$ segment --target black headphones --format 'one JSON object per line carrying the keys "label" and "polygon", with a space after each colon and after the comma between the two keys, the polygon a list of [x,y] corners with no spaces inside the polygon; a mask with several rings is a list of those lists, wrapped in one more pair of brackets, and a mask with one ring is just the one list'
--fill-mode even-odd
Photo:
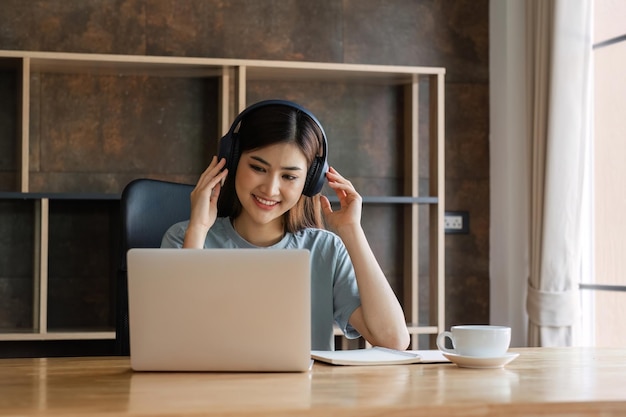
{"label": "black headphones", "polygon": [[273,105],[280,105],[292,108],[305,114],[316,123],[322,134],[322,148],[323,154],[316,156],[308,170],[302,194],[310,197],[320,192],[323,186],[326,172],[328,171],[327,154],[327,139],[323,127],[316,117],[306,109],[295,103],[290,101],[273,99],[259,102],[252,105],[243,110],[235,119],[227,133],[220,139],[218,156],[218,160],[226,158],[226,167],[229,171],[234,173],[238,164],[240,156],[240,145],[239,145],[237,128],[245,116],[258,108]]}

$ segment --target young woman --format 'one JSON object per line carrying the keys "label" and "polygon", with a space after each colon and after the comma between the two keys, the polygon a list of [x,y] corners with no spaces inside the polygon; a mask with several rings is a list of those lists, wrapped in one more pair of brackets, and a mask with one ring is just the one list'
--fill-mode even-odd
{"label": "young woman", "polygon": [[[237,117],[229,133],[223,138],[220,151],[222,158],[214,157],[191,193],[191,211],[190,220],[173,225],[164,236],[161,247],[203,248],[228,248],[309,249],[311,257],[312,303],[312,350],[334,350],[333,322],[337,324],[348,338],[363,337],[372,345],[404,350],[408,346],[409,338],[402,309],[370,247],[360,223],[362,201],[352,184],[333,168],[326,165],[326,140],[323,128],[311,113],[294,103],[278,100],[272,100],[252,105]],[[325,181],[336,194],[341,205],[337,211],[332,208],[328,198],[318,193]],[[324,222],[332,231],[324,230]]]}

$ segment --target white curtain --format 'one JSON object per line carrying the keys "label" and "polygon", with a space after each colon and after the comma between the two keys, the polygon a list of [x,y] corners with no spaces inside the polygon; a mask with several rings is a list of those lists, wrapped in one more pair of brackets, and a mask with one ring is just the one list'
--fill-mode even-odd
{"label": "white curtain", "polygon": [[527,95],[531,177],[529,194],[530,198],[530,264],[526,302],[528,317],[528,345],[533,346],[572,346],[580,317],[580,300],[578,290],[583,255],[581,233],[585,176],[589,174],[587,166],[591,129],[592,0],[527,0],[526,5],[526,23]]}

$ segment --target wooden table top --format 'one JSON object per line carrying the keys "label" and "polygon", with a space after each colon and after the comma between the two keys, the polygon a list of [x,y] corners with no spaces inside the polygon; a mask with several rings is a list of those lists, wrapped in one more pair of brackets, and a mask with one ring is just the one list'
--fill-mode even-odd
{"label": "wooden table top", "polygon": [[453,364],[426,364],[395,366],[334,366],[315,363],[311,371],[304,373],[136,373],[131,370],[127,357],[0,359],[0,415],[127,416],[151,415],[158,416],[215,415],[244,416],[248,415],[383,416],[422,416],[569,415],[626,415],[626,349],[576,348],[525,348],[512,350],[522,354],[503,369],[474,369],[460,368]]}

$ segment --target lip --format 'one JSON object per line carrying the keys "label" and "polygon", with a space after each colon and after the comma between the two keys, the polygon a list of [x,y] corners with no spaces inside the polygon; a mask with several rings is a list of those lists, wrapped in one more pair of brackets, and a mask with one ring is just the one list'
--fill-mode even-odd
{"label": "lip", "polygon": [[[278,206],[281,202],[273,200],[263,198],[253,194],[252,196],[253,198],[254,203],[260,208],[266,210],[271,210]],[[264,202],[269,202],[273,204],[267,204]]]}

